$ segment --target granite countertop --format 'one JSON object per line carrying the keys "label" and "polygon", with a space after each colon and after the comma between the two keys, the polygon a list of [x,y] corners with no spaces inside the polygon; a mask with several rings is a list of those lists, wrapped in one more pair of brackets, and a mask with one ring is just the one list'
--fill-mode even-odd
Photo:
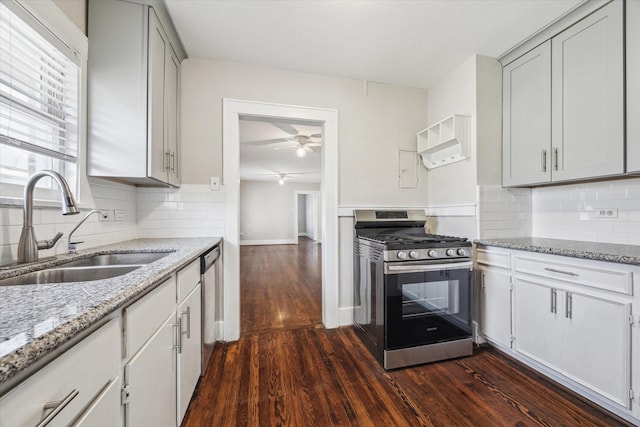
{"label": "granite countertop", "polygon": [[9,381],[13,384],[38,366],[38,362],[80,334],[98,324],[121,308],[160,284],[175,271],[190,263],[207,250],[220,242],[220,238],[184,238],[180,239],[140,239],[78,251],[77,255],[65,254],[44,262],[8,270],[0,270],[0,279],[6,278],[98,254],[130,252],[168,252],[167,256],[124,275],[108,279],[85,282],[75,282],[55,284],[0,286],[0,392]]}
{"label": "granite countertop", "polygon": [[640,265],[640,246],[636,245],[616,244],[582,241],[578,241],[531,237],[525,237],[521,238],[489,239],[480,239],[473,242],[479,245],[490,246],[542,253],[594,260],[636,265]]}

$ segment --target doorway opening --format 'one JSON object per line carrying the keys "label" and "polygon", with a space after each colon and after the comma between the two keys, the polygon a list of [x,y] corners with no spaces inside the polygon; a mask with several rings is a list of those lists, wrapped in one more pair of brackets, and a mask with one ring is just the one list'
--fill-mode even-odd
{"label": "doorway opening", "polygon": [[337,201],[337,111],[333,110],[228,99],[223,99],[223,187],[225,191],[225,229],[223,301],[223,333],[225,341],[236,341],[240,335],[240,208],[241,195],[240,188],[240,121],[243,117],[260,118],[264,120],[291,120],[300,122],[321,124],[322,128],[321,180],[319,193],[321,216],[318,226],[322,242],[320,255],[322,260],[321,269],[322,283],[321,296],[321,315],[324,326],[328,328],[337,327],[339,322],[338,295],[338,226]]}

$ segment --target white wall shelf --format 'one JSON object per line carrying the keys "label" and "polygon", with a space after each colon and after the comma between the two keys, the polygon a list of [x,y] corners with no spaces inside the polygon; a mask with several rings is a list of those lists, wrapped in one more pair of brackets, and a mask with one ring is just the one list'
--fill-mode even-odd
{"label": "white wall shelf", "polygon": [[470,116],[455,115],[455,114],[417,133],[417,150],[423,160],[424,165],[429,169],[443,166],[455,162],[470,158]]}

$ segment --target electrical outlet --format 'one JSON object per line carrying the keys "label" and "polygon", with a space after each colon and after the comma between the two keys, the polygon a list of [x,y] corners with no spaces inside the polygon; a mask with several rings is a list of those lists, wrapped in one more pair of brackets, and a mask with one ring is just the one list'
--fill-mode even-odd
{"label": "electrical outlet", "polygon": [[121,209],[115,209],[114,212],[115,221],[124,221],[126,218],[125,210]]}
{"label": "electrical outlet", "polygon": [[210,189],[213,191],[219,191],[220,189],[220,178],[218,177],[211,177],[210,180]]}
{"label": "electrical outlet", "polygon": [[100,209],[100,212],[99,221],[113,221],[114,219],[114,212],[113,210],[105,209]]}
{"label": "electrical outlet", "polygon": [[599,208],[597,209],[596,210],[596,218],[618,218],[618,208]]}

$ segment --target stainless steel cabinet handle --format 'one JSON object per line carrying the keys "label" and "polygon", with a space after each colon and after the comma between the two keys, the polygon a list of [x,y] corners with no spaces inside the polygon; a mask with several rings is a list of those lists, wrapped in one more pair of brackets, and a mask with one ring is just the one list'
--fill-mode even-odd
{"label": "stainless steel cabinet handle", "polygon": [[484,291],[485,287],[485,272],[481,272],[480,281],[481,279],[481,287]]}
{"label": "stainless steel cabinet handle", "polygon": [[165,153],[165,165],[164,169],[168,171],[169,171],[171,167],[170,166],[170,152],[168,151],[166,152]]}
{"label": "stainless steel cabinet handle", "polygon": [[556,146],[553,150],[554,158],[554,170],[558,171],[559,166],[558,153],[558,149]]}
{"label": "stainless steel cabinet handle", "polygon": [[36,423],[36,427],[43,427],[48,425],[79,393],[79,391],[75,389],[70,393],[63,399],[59,401],[54,401],[46,403],[43,408],[43,417],[37,425]]}
{"label": "stainless steel cabinet handle", "polygon": [[547,170],[547,151],[546,149],[542,149],[541,158],[542,156],[542,172],[546,172]]}
{"label": "stainless steel cabinet handle", "polygon": [[546,272],[547,271],[561,274],[568,275],[574,277],[579,277],[579,274],[572,272],[554,269],[552,268],[544,268]]}
{"label": "stainless steel cabinet handle", "polygon": [[181,333],[186,335],[188,340],[190,337],[190,306],[187,306],[186,310],[181,313],[181,317],[185,315],[187,316],[187,320],[186,325],[187,323],[187,328],[186,332],[182,332],[181,330]]}
{"label": "stainless steel cabinet handle", "polygon": [[557,313],[557,290],[555,289],[550,289],[551,293],[550,312],[553,313]]}
{"label": "stainless steel cabinet handle", "polygon": [[175,152],[171,151],[170,157],[171,161],[171,172],[174,172],[175,170]]}
{"label": "stainless steel cabinet handle", "polygon": [[566,310],[565,317],[569,319],[572,319],[572,293],[568,292],[566,294]]}
{"label": "stainless steel cabinet handle", "polygon": [[176,332],[177,339],[177,343],[171,347],[178,350],[178,353],[181,353],[182,349],[182,323],[181,318],[177,318],[177,323],[172,325],[175,328],[177,328],[177,334]]}

